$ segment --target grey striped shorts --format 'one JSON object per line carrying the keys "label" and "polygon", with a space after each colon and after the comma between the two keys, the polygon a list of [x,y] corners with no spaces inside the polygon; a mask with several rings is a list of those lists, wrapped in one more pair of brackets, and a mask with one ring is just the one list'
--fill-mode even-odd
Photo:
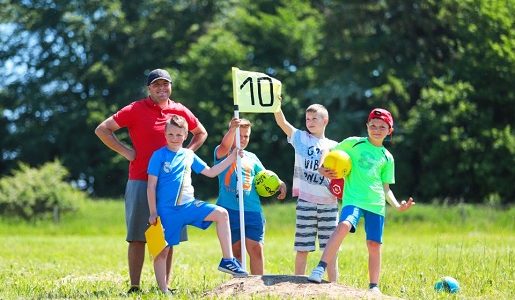
{"label": "grey striped shorts", "polygon": [[338,204],[317,204],[298,199],[296,209],[296,228],[294,248],[297,251],[316,251],[315,241],[318,234],[319,247],[321,251],[324,249],[331,235],[337,226],[338,210]]}

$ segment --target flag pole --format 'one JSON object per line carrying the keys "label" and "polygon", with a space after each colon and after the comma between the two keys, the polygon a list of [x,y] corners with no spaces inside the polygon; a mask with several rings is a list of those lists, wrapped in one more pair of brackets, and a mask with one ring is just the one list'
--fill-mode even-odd
{"label": "flag pole", "polygon": [[[236,171],[237,177],[238,199],[239,205],[240,227],[240,232],[241,256],[241,260],[242,268],[246,271],[246,246],[244,213],[244,203],[242,183],[243,181],[242,176],[241,161],[241,157],[237,154],[237,167]],[[239,108],[237,100],[237,91],[238,87],[236,77],[236,70],[238,69],[233,67],[232,70],[233,87],[234,107],[234,117],[239,119]],[[240,133],[240,129],[238,126],[236,129],[236,149],[241,149]]]}
{"label": "flag pole", "polygon": [[[246,270],[246,246],[245,239],[246,241],[245,232],[244,207],[244,203],[242,183],[243,181],[242,177],[241,157],[237,154],[237,184],[238,190],[239,212],[240,219],[241,253],[241,263],[244,270]],[[240,129],[241,128],[237,127],[236,132],[236,145],[237,149],[241,149],[240,133]],[[236,104],[234,113],[234,117],[239,118],[239,112]]]}

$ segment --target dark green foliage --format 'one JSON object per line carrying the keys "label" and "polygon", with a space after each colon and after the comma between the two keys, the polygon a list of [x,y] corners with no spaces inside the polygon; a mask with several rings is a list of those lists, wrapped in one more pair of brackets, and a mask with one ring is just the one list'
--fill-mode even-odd
{"label": "dark green foliage", "polygon": [[493,123],[478,106],[478,102],[469,100],[474,93],[470,84],[463,83],[449,84],[439,80],[434,80],[431,85],[423,90],[417,109],[412,109],[405,124],[405,135],[412,138],[407,138],[399,152],[402,156],[412,161],[411,168],[420,171],[416,176],[405,178],[410,186],[419,187],[418,194],[425,199],[439,199],[455,202],[488,202],[493,204],[508,203],[513,195],[513,185],[508,178],[514,179],[512,170],[515,157],[515,139],[508,125],[504,129],[488,128],[484,125]]}
{"label": "dark green foliage", "polygon": [[79,201],[84,201],[86,197],[85,193],[78,190],[65,181],[68,173],[59,161],[43,164],[39,169],[32,168],[25,164],[20,164],[19,169],[13,170],[12,176],[6,176],[0,179],[0,214],[7,217],[20,217],[27,220],[32,220],[41,218],[54,217],[54,220],[60,214],[74,210],[77,206]]}
{"label": "dark green foliage", "polygon": [[[325,104],[331,115],[325,136],[339,141],[348,136],[366,134],[364,123],[371,108],[378,106],[391,110],[395,119],[394,142],[386,144],[396,159],[397,184],[392,188],[400,199],[413,194],[419,202],[440,199],[449,201],[513,203],[515,175],[512,166],[515,161],[514,115],[515,107],[514,81],[515,75],[515,6],[512,1],[450,0],[400,1],[221,0],[217,1],[112,0],[80,1],[0,1],[0,107],[4,113],[0,117],[0,174],[7,174],[20,161],[35,165],[59,158],[70,172],[70,177],[83,183],[80,187],[97,196],[121,196],[127,177],[127,161],[103,145],[93,133],[97,124],[123,106],[146,95],[144,84],[146,72],[157,67],[169,69],[174,80],[172,97],[190,108],[207,128],[209,136],[199,155],[209,163],[232,115],[231,66],[267,73],[283,82],[283,112],[295,127],[304,128],[304,109],[311,103]],[[255,124],[248,150],[255,152],[267,168],[272,169],[290,186],[293,169],[293,149],[270,115],[243,114]],[[197,195],[205,199],[216,195],[216,180],[196,177]],[[129,142],[126,130],[116,133],[124,142]]]}
{"label": "dark green foliage", "polygon": [[329,137],[335,129],[347,135],[365,134],[364,121],[367,110],[377,105],[391,110],[396,121],[393,145],[387,142],[387,146],[396,158],[397,182],[393,189],[401,195],[413,195],[420,200],[444,199],[451,201],[513,203],[515,175],[512,167],[515,160],[515,146],[512,117],[515,113],[515,96],[513,92],[515,55],[514,19],[515,7],[512,1],[399,1],[327,1],[325,30],[327,38],[323,40],[324,54],[321,59],[323,67],[319,69],[323,96],[328,106],[339,103],[341,109],[331,112],[331,116],[338,118],[341,129],[329,126]]}

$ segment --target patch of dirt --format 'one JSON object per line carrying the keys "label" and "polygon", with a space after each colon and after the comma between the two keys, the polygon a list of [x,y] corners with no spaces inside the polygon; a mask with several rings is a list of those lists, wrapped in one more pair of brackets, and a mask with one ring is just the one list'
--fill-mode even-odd
{"label": "patch of dirt", "polygon": [[309,282],[306,276],[268,275],[262,276],[250,276],[246,278],[234,278],[209,292],[203,296],[213,298],[263,298],[272,297],[294,299],[397,299],[401,299],[398,298],[372,293],[367,290],[359,289],[325,281],[320,284]]}

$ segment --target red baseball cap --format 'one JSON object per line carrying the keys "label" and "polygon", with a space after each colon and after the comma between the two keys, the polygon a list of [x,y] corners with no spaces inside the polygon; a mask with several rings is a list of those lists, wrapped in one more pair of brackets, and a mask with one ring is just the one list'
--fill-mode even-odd
{"label": "red baseball cap", "polygon": [[372,119],[380,119],[387,123],[390,127],[391,129],[393,126],[393,118],[390,112],[384,109],[378,108],[374,108],[370,113],[368,117],[367,123]]}

